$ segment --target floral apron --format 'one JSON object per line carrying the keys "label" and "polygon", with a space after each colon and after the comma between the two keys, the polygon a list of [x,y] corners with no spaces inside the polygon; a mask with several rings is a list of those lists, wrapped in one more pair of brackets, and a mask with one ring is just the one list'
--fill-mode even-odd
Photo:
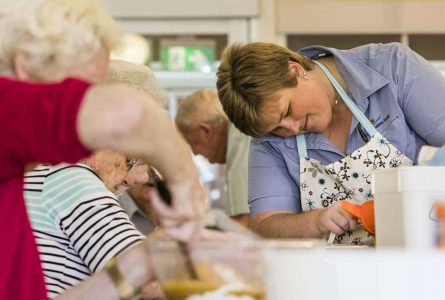
{"label": "floral apron", "polygon": [[[413,165],[413,162],[397,149],[377,131],[373,125],[344,91],[325,66],[318,62],[314,61],[323,71],[333,85],[337,92],[359,122],[359,129],[363,128],[370,137],[366,144],[349,155],[338,161],[327,165],[308,157],[305,136],[301,135],[296,136],[300,162],[300,190],[302,210],[307,211],[319,208],[326,208],[338,201],[346,199],[359,204],[373,197],[371,190],[371,173],[375,170]],[[336,236],[334,243],[339,244],[374,244],[374,238],[359,225],[358,229]]]}

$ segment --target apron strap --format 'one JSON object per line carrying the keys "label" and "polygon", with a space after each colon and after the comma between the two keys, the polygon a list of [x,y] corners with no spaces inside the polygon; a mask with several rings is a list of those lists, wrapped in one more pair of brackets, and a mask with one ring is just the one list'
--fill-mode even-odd
{"label": "apron strap", "polygon": [[[340,96],[351,111],[354,116],[369,135],[372,136],[378,132],[373,125],[364,114],[358,107],[354,102],[346,93],[337,81],[323,64],[315,60],[313,62],[318,65],[328,78]],[[307,158],[307,148],[304,134],[296,136],[296,140],[300,159],[303,158]]]}
{"label": "apron strap", "polygon": [[325,66],[318,61],[314,60],[313,62],[318,65],[328,78],[340,96],[348,107],[359,122],[370,136],[373,136],[377,131],[370,121],[368,119],[349,96],[346,93],[340,85]]}
{"label": "apron strap", "polygon": [[303,158],[308,158],[307,152],[307,148],[305,139],[305,135],[303,134],[299,135],[297,135],[296,138],[297,145],[299,157],[300,159]]}

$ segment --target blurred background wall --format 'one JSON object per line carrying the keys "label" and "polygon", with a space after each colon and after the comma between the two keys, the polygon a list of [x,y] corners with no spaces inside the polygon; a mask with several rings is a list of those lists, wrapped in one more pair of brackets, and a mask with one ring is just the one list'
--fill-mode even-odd
{"label": "blurred background wall", "polygon": [[[216,76],[215,72],[223,50],[229,44],[235,42],[267,41],[280,44],[295,50],[309,45],[318,44],[344,49],[371,42],[382,43],[397,41],[408,45],[429,60],[445,74],[445,1],[441,0],[186,0],[100,0],[116,19],[125,33],[121,48],[112,53],[112,57],[131,61],[146,65],[153,69],[157,78],[168,94],[168,109],[172,117],[175,115],[177,105],[184,96],[200,88],[215,89]],[[196,160],[202,172],[203,181],[207,183],[213,199],[224,199],[223,167],[210,165],[204,158],[197,156]],[[0,0],[0,12],[21,5],[31,5],[38,0]]]}

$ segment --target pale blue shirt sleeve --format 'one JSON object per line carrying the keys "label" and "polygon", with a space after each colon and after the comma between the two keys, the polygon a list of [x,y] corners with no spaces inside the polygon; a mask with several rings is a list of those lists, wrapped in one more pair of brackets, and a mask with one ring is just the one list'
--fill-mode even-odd
{"label": "pale blue shirt sleeve", "polygon": [[422,57],[407,47],[402,45],[397,49],[397,53],[391,57],[390,63],[393,67],[393,79],[398,88],[398,99],[406,120],[411,128],[430,145],[441,146],[445,141],[445,80],[438,70],[429,63]]}
{"label": "pale blue shirt sleeve", "polygon": [[[299,166],[298,153],[293,149],[288,149],[284,142],[276,143],[270,143],[266,140],[262,139],[253,139],[250,146],[249,169],[249,206],[252,215],[263,212],[270,211],[284,211],[297,212],[301,211],[300,196],[299,187],[297,183],[299,180]],[[279,140],[281,138],[275,137],[268,137]]]}

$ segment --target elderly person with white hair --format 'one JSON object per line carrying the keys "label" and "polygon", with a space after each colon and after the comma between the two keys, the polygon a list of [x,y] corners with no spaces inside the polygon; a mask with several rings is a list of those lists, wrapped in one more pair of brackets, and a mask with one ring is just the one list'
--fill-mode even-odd
{"label": "elderly person with white hair", "polygon": [[177,127],[191,147],[195,155],[202,155],[208,159],[210,163],[214,163],[225,164],[227,191],[227,198],[224,204],[225,213],[241,224],[248,226],[249,222],[248,189],[248,157],[250,141],[250,137],[240,132],[228,119],[219,100],[217,93],[211,90],[200,89],[196,91],[181,101],[178,107],[175,119]]}
{"label": "elderly person with white hair", "polygon": [[[172,195],[173,208],[166,207],[158,198],[153,202],[171,233],[190,233],[189,228],[194,228],[204,211],[205,194],[199,182],[198,173],[194,166],[187,146],[178,136],[165,111],[148,96],[127,85],[93,84],[103,82],[108,64],[108,52],[115,44],[118,36],[112,19],[89,0],[46,0],[26,12],[1,16],[0,27],[0,75],[36,82],[58,82],[28,84],[8,78],[0,78],[0,121],[4,126],[5,141],[0,147],[2,172],[0,178],[0,234],[9,242],[0,248],[0,255],[5,263],[0,272],[0,298],[23,299],[27,298],[44,299],[45,295],[40,270],[21,195],[22,171],[26,164],[33,162],[57,163],[63,161],[74,162],[88,154],[90,150],[108,148],[123,152],[128,157],[140,157],[150,162],[163,174]],[[64,293],[65,298],[100,298],[105,299],[130,298],[141,285],[154,278],[144,244],[139,242],[112,260],[105,270],[98,272],[90,279]],[[41,210],[42,216],[55,212]],[[68,77],[76,77],[90,82],[74,79],[64,79]],[[196,205],[191,203],[190,199],[197,200]]]}
{"label": "elderly person with white hair", "polygon": [[120,33],[113,19],[95,5],[86,0],[74,1],[62,0],[64,1],[40,1],[39,4],[23,11],[14,11],[3,15],[1,32],[2,36],[0,51],[0,74],[28,81],[44,81],[48,82],[62,80],[68,76],[80,78],[95,83],[104,81],[106,77],[110,50],[115,48],[119,43]]}

